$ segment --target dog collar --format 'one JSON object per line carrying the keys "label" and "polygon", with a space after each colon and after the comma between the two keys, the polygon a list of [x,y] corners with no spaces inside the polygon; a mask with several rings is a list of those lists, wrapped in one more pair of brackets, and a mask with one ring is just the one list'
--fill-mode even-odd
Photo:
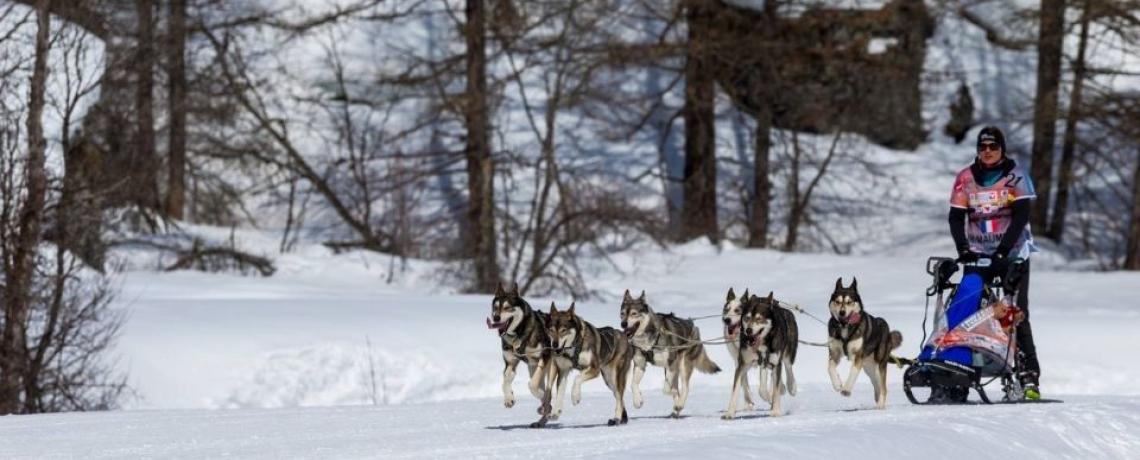
{"label": "dog collar", "polygon": [[500,335],[501,339],[507,342],[512,348],[512,349],[516,350],[520,347],[522,340],[516,333],[508,331]]}
{"label": "dog collar", "polygon": [[[576,364],[581,350],[581,334],[576,334],[577,336],[574,342],[568,347],[561,347],[555,350],[555,353],[570,359]],[[571,353],[566,353],[568,349]]]}

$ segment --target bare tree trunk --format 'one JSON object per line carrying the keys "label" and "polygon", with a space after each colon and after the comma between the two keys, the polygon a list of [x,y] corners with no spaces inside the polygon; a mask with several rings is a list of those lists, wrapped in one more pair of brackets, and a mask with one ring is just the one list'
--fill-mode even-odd
{"label": "bare tree trunk", "polygon": [[1061,69],[1062,49],[1063,45],[1065,0],[1042,0],[1038,46],[1037,86],[1034,110],[1031,175],[1037,195],[1031,220],[1033,226],[1040,229],[1047,229],[1052,183],[1052,172],[1058,104],[1058,92]]}
{"label": "bare tree trunk", "polygon": [[187,116],[187,80],[185,62],[186,30],[186,0],[169,0],[169,19],[167,49],[168,89],[170,126],[168,143],[168,170],[167,193],[165,205],[165,213],[168,218],[179,220],[184,219],[185,200],[186,138]]}
{"label": "bare tree trunk", "polygon": [[1130,228],[1127,245],[1127,251],[1124,268],[1128,270],[1140,270],[1140,149],[1137,149],[1137,159],[1133,178],[1132,191],[1132,209],[1130,219]]}
{"label": "bare tree trunk", "polygon": [[6,274],[5,299],[5,318],[0,350],[3,355],[0,361],[0,414],[10,414],[18,412],[21,406],[22,376],[25,370],[27,346],[27,325],[29,310],[29,296],[37,252],[46,197],[47,181],[45,165],[46,140],[43,133],[42,116],[45,103],[45,84],[47,77],[47,61],[49,49],[50,15],[48,11],[52,0],[40,0],[37,4],[37,31],[27,119],[28,159],[26,166],[26,179],[27,195],[20,216],[18,241],[13,251],[12,272]]}
{"label": "bare tree trunk", "polygon": [[714,242],[720,241],[717,222],[716,173],[714,110],[715,85],[710,62],[710,17],[712,13],[708,0],[689,0],[687,7],[688,37],[685,66],[685,94],[683,112],[685,131],[685,146],[684,197],[681,216],[681,240],[705,236]]}
{"label": "bare tree trunk", "polygon": [[1068,113],[1063,140],[1061,162],[1058,177],[1057,193],[1051,218],[1051,224],[1048,229],[1047,236],[1057,242],[1062,242],[1067,212],[1070,188],[1073,181],[1073,169],[1074,153],[1077,137],[1077,125],[1081,116],[1081,110],[1083,86],[1087,73],[1085,60],[1089,31],[1090,16],[1089,12],[1090,2],[1085,0],[1081,20],[1081,29],[1077,57],[1074,63],[1074,79],[1070,97]]}
{"label": "bare tree trunk", "polygon": [[464,32],[467,47],[466,54],[466,83],[464,113],[466,136],[465,154],[467,162],[469,200],[468,205],[469,240],[466,246],[472,257],[475,269],[474,292],[492,292],[498,280],[499,272],[496,258],[494,214],[494,192],[493,187],[494,171],[489,139],[489,117],[486,93],[486,13],[484,0],[466,0],[466,25]]}
{"label": "bare tree trunk", "polygon": [[787,225],[787,232],[783,251],[794,251],[797,244],[799,227],[806,219],[814,191],[818,185],[827,173],[830,165],[837,153],[840,140],[843,134],[842,132],[837,133],[833,139],[826,156],[820,165],[818,170],[806,188],[801,192],[799,188],[799,176],[802,159],[802,152],[797,133],[793,131],[792,136],[794,153],[789,182],[790,207]]}
{"label": "bare tree trunk", "polygon": [[131,193],[138,205],[146,209],[159,209],[157,189],[157,159],[154,123],[153,103],[155,54],[154,49],[154,25],[153,16],[154,2],[150,0],[136,0],[136,11],[138,18],[138,28],[137,59],[134,65],[136,80],[136,102],[137,130],[133,153],[134,157],[132,172],[136,178]]}
{"label": "bare tree trunk", "polygon": [[754,186],[748,247],[759,248],[767,247],[767,238],[769,226],[770,202],[770,190],[771,186],[769,174],[770,164],[770,152],[771,118],[764,110],[756,119],[757,125],[755,135],[754,168]]}
{"label": "bare tree trunk", "polygon": [[799,223],[801,222],[803,209],[800,205],[801,199],[801,193],[799,187],[799,179],[801,156],[801,149],[798,140],[798,132],[792,131],[793,155],[788,178],[789,210],[787,220],[785,242],[784,240],[783,251],[794,251],[797,242]]}

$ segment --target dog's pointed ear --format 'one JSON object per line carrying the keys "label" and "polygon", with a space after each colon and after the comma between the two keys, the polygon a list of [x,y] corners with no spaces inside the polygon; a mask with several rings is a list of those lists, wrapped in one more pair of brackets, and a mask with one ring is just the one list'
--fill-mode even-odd
{"label": "dog's pointed ear", "polygon": [[630,289],[626,289],[624,294],[623,301],[632,301],[633,299],[629,290]]}
{"label": "dog's pointed ear", "polygon": [[511,294],[516,297],[520,297],[519,287],[517,281],[513,283]]}
{"label": "dog's pointed ear", "polygon": [[572,302],[568,310],[568,311],[570,314],[571,315],[575,315],[575,306],[576,302],[572,301]]}
{"label": "dog's pointed ear", "polygon": [[639,300],[644,301],[646,297],[646,294],[644,290],[642,290],[639,297]]}
{"label": "dog's pointed ear", "polygon": [[850,289],[855,290],[857,290],[857,279],[853,277],[853,279]]}
{"label": "dog's pointed ear", "polygon": [[497,283],[497,287],[494,294],[496,297],[500,297],[505,295],[505,291],[502,284],[502,280]]}
{"label": "dog's pointed ear", "polygon": [[836,282],[835,287],[836,290],[840,290],[844,288],[842,282],[842,277],[839,277]]}
{"label": "dog's pointed ear", "polygon": [[770,303],[774,302],[774,292],[772,291],[770,291],[768,296],[767,297],[768,302]]}
{"label": "dog's pointed ear", "polygon": [[749,289],[747,287],[741,298],[742,301],[747,301],[750,295],[749,293]]}
{"label": "dog's pointed ear", "polygon": [[558,311],[555,305],[555,303],[553,300],[551,303],[550,310],[549,314],[552,315],[556,314]]}
{"label": "dog's pointed ear", "polygon": [[730,287],[727,294],[726,301],[732,301],[736,299],[736,295],[732,287]]}

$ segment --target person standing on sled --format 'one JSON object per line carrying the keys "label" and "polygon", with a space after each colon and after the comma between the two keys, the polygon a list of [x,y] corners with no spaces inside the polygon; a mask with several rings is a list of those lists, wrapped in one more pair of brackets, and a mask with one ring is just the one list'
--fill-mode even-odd
{"label": "person standing on sled", "polygon": [[[956,178],[950,200],[949,225],[961,263],[975,262],[982,258],[990,258],[990,267],[966,266],[964,276],[976,272],[987,285],[994,276],[1005,276],[1012,261],[1022,261],[1024,271],[1017,286],[1018,292],[1017,305],[1025,314],[1024,321],[1017,326],[1016,337],[1022,360],[1022,371],[1017,377],[1025,389],[1026,399],[1040,399],[1039,381],[1040,371],[1029,320],[1029,255],[1036,250],[1030,230],[1029,220],[1032,202],[1036,197],[1030,177],[1007,155],[1004,134],[998,127],[988,126],[980,131],[977,138],[977,156],[973,164],[959,172]],[[976,302],[980,300],[981,292],[965,292],[961,288],[955,296],[974,297],[978,299],[956,298],[951,302],[967,301]]]}

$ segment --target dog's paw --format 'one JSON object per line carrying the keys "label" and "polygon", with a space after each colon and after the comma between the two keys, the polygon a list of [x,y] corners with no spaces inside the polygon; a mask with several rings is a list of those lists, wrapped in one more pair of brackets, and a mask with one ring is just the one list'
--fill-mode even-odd
{"label": "dog's paw", "polygon": [[671,418],[678,419],[681,417],[681,411],[684,409],[681,407],[674,406],[673,411],[670,415]]}
{"label": "dog's paw", "polygon": [[772,409],[770,413],[770,417],[780,417],[783,415],[781,410],[779,409]]}
{"label": "dog's paw", "polygon": [[559,419],[561,411],[557,411],[555,412],[549,416],[549,420],[551,421],[555,421]]}
{"label": "dog's paw", "polygon": [[633,399],[633,406],[638,409],[642,407],[644,402],[641,394],[639,393],[635,393]]}
{"label": "dog's paw", "polygon": [[503,403],[506,408],[511,408],[515,405],[516,401],[513,396],[504,399]]}
{"label": "dog's paw", "polygon": [[574,393],[573,391],[571,397],[572,405],[576,406],[579,405],[581,398],[580,392],[575,391]]}
{"label": "dog's paw", "polygon": [[662,391],[664,395],[670,396],[673,394],[674,390],[670,387],[667,385],[663,387]]}
{"label": "dog's paw", "polygon": [[721,416],[722,420],[732,421],[735,418],[734,413],[730,412],[726,412]]}
{"label": "dog's paw", "polygon": [[771,403],[771,395],[765,392],[759,392],[758,394],[761,399],[765,402],[767,403]]}
{"label": "dog's paw", "polygon": [[851,396],[851,392],[850,390],[842,389],[840,391],[841,396],[849,397]]}
{"label": "dog's paw", "polygon": [[755,410],[755,404],[751,402],[747,402],[745,406],[746,411],[748,411],[750,412]]}

